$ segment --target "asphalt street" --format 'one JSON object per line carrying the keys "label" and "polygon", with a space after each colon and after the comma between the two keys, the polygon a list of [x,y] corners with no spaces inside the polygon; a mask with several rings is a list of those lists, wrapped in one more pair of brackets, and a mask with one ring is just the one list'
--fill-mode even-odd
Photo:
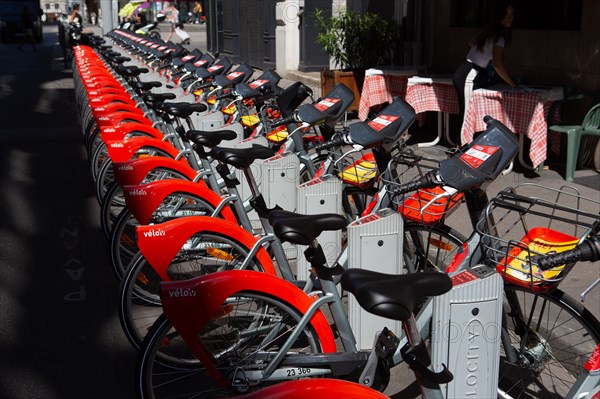
{"label": "asphalt street", "polygon": [[110,270],[107,243],[99,227],[98,216],[99,209],[95,197],[75,108],[72,72],[63,68],[56,26],[46,26],[43,42],[35,53],[27,44],[20,53],[13,42],[0,45],[0,257],[0,398],[15,399],[35,398],[54,399],[79,398],[134,398],[133,379],[135,354],[122,333],[116,311],[117,281]]}
{"label": "asphalt street", "polygon": [[[0,367],[0,399],[135,398],[134,379],[135,352],[126,341],[118,321],[116,304],[118,283],[110,269],[107,242],[100,229],[98,218],[99,212],[83,146],[74,97],[72,72],[64,67],[55,26],[46,26],[44,40],[36,53],[27,44],[21,53],[14,43],[0,44]],[[561,287],[575,298],[595,279],[600,277],[598,263],[574,270]],[[588,198],[599,198],[599,175],[594,171],[579,171],[575,183]],[[501,178],[490,187],[492,194],[504,187],[530,180],[522,173],[515,172]],[[532,180],[557,188],[565,182],[555,170],[544,170]],[[415,387],[394,385],[386,392],[398,398],[417,396]],[[586,305],[596,317],[600,316],[600,286],[587,297]],[[189,47],[203,49],[205,42],[204,31],[189,30],[193,40]]]}

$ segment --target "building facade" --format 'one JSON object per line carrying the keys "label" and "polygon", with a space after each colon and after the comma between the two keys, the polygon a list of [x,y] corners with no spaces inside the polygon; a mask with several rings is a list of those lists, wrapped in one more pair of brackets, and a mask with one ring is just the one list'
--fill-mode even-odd
{"label": "building facade", "polygon": [[[204,0],[208,25],[207,29],[208,49],[228,56],[236,62],[245,61],[258,68],[273,67],[283,73],[289,70],[316,71],[330,66],[329,57],[315,44],[316,30],[312,14],[317,7],[331,13],[344,8],[357,12],[376,12],[398,21],[402,35],[394,51],[394,66],[420,66],[429,72],[452,73],[465,57],[469,42],[481,28],[495,0],[235,0]],[[511,73],[529,84],[559,85],[588,90],[600,89],[600,25],[596,23],[600,18],[600,3],[596,0],[530,0],[517,2],[512,44],[506,51],[506,63]]]}
{"label": "building facade", "polygon": [[72,2],[65,0],[41,0],[40,3],[42,11],[47,21],[53,21],[62,15],[68,14],[68,10],[70,9]]}

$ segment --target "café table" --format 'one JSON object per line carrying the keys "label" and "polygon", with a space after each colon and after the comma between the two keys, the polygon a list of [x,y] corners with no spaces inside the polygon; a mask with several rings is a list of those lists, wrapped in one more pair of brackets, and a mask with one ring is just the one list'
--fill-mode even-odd
{"label": "caf\u00e9 table", "polygon": [[443,130],[445,134],[445,138],[448,143],[453,146],[455,145],[450,138],[449,131],[449,114],[458,114],[459,108],[458,100],[454,86],[450,77],[436,76],[414,76],[408,79],[408,85],[405,100],[414,108],[416,113],[419,114],[430,111],[438,112],[438,126],[437,137],[433,141],[424,143],[419,143],[419,147],[430,147],[438,144],[441,139]]}
{"label": "caf\u00e9 table", "polygon": [[402,71],[394,72],[389,71],[385,72],[374,69],[368,69],[365,73],[365,78],[359,104],[358,118],[363,121],[368,117],[370,108],[379,105],[387,103],[391,103],[394,97],[399,97],[404,98],[406,94],[408,79],[412,74],[408,74]]}
{"label": "caf\u00e9 table", "polygon": [[441,76],[416,76],[407,74],[407,71],[382,71],[371,69],[366,72],[359,108],[359,119],[365,120],[371,107],[382,104],[391,102],[394,97],[400,97],[404,99],[414,108],[416,113],[420,114],[429,111],[438,112],[438,134],[435,140],[425,143],[419,143],[419,147],[424,147],[436,145],[442,137],[442,126],[445,126],[446,139],[450,142],[449,137],[449,113],[458,114],[458,101],[454,87],[450,78]]}
{"label": "caf\u00e9 table", "polygon": [[[461,132],[461,141],[463,145],[472,142],[474,133],[486,130],[486,126],[483,117],[489,115],[503,123],[512,131],[518,135],[520,144],[519,160],[522,165],[531,169],[535,169],[542,165],[546,158],[547,138],[547,124],[546,120],[547,114],[553,102],[563,98],[563,91],[561,87],[540,86],[524,87],[513,89],[507,86],[495,86],[487,89],[480,89],[473,91],[471,98],[466,108],[464,121]],[[523,152],[524,136],[531,140],[529,155],[531,166],[525,161]]]}

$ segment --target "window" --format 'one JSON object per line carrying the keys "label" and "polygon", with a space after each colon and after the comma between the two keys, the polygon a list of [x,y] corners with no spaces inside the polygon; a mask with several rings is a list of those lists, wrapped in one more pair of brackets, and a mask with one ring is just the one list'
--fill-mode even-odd
{"label": "window", "polygon": [[[515,12],[514,29],[540,30],[551,30],[578,31],[580,27],[582,11],[582,0],[528,0],[524,1],[513,1]],[[452,27],[482,27],[490,19],[496,0],[451,0],[451,6],[450,23]]]}

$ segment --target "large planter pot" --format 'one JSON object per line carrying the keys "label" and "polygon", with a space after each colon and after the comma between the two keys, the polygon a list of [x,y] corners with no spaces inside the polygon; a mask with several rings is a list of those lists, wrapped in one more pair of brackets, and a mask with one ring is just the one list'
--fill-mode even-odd
{"label": "large planter pot", "polygon": [[365,69],[347,70],[333,70],[321,69],[321,95],[323,96],[330,92],[337,83],[342,83],[353,91],[355,99],[348,111],[358,111],[360,99],[364,81],[365,73]]}

